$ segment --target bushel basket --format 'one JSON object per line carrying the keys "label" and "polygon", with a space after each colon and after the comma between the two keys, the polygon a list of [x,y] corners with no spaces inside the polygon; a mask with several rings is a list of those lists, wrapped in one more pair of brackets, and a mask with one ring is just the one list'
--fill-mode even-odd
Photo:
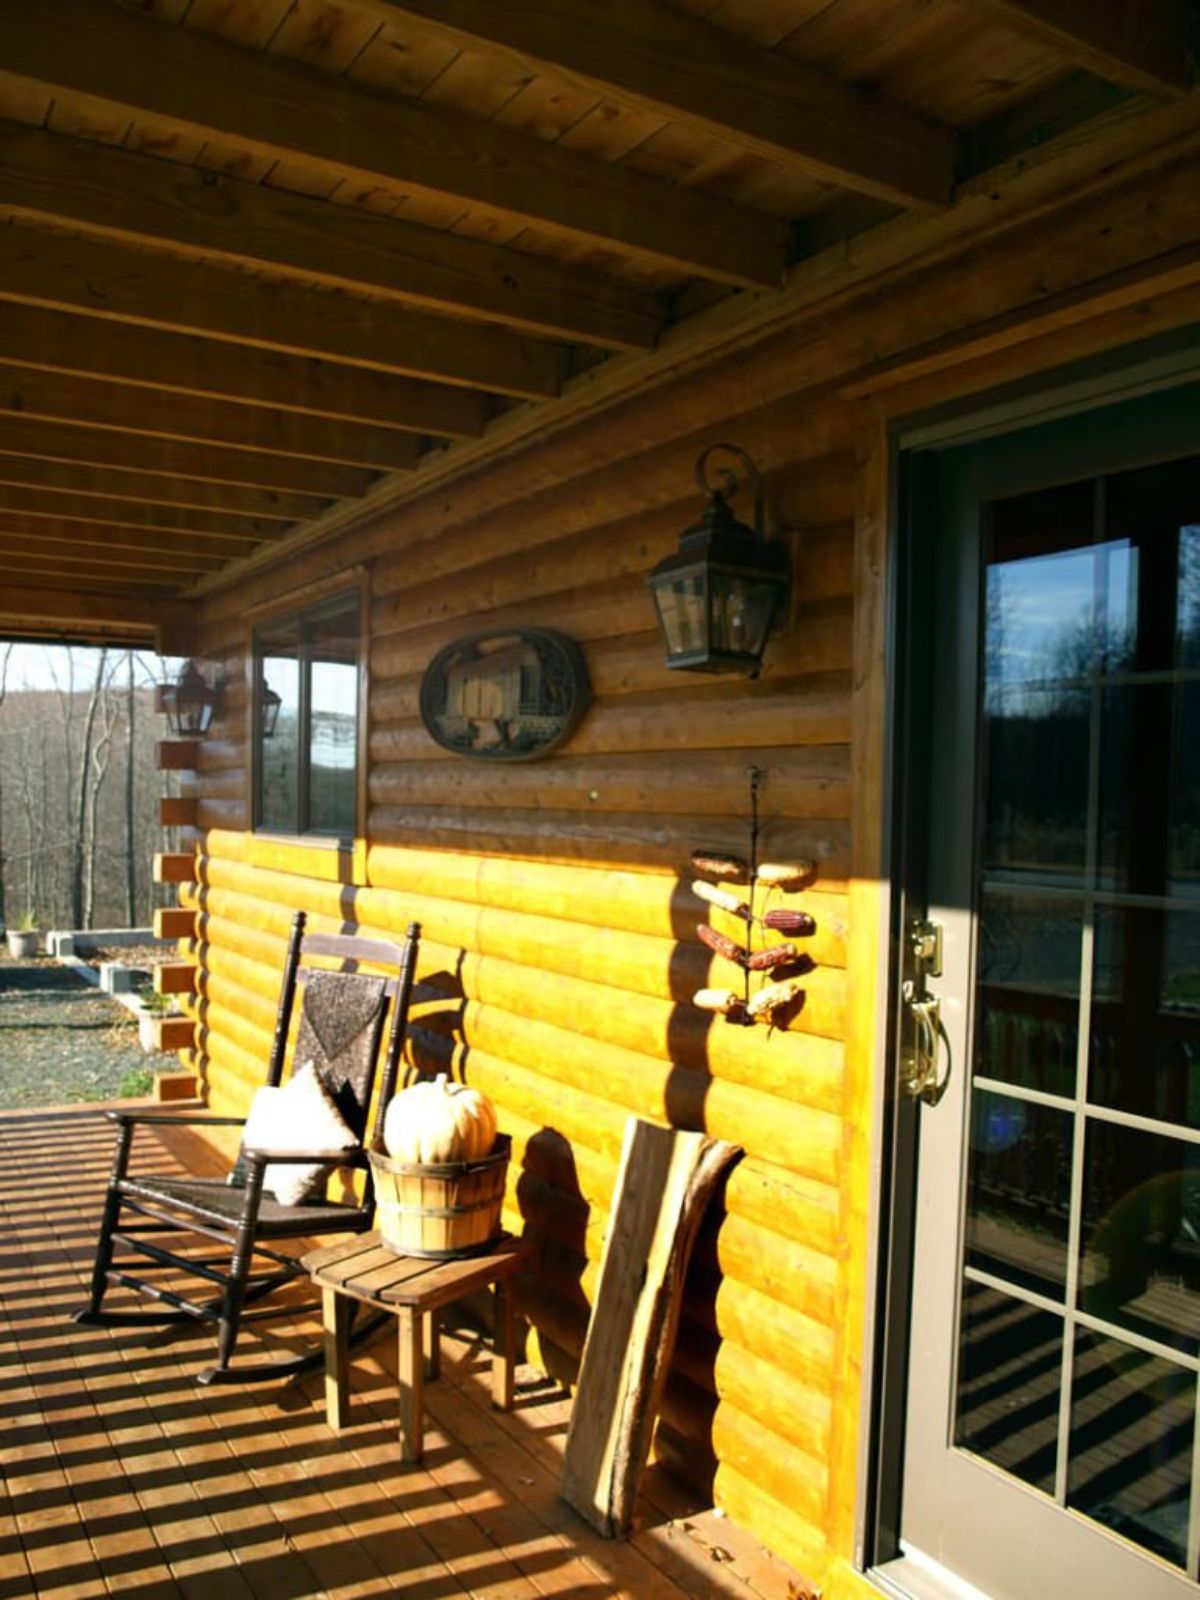
{"label": "bushel basket", "polygon": [[377,1222],[383,1243],[400,1254],[435,1259],[451,1259],[483,1252],[500,1235],[500,1220],[512,1139],[507,1134],[498,1134],[491,1155],[477,1160],[442,1164],[409,1164],[394,1160],[377,1146],[368,1151],[376,1188]]}

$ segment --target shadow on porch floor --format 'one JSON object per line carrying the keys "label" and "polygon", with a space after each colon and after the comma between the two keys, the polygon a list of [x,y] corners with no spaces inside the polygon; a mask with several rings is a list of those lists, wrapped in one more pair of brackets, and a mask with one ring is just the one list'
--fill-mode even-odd
{"label": "shadow on porch floor", "polygon": [[[443,1379],[427,1388],[426,1458],[418,1468],[400,1465],[396,1443],[394,1349],[386,1337],[354,1360],[356,1422],[337,1438],[325,1426],[320,1374],[299,1385],[202,1390],[194,1380],[211,1340],[186,1330],[135,1342],[127,1332],[76,1328],[67,1318],[82,1299],[112,1142],[112,1126],[95,1106],[0,1114],[0,1339],[5,1347],[0,1367],[0,1600],[29,1596],[287,1600],[303,1596],[405,1596],[407,1600],[637,1597],[641,1600],[783,1600],[796,1593],[794,1573],[724,1519],[688,1503],[674,1480],[652,1470],[634,1538],[627,1545],[601,1540],[556,1497],[569,1405],[559,1389],[528,1367],[519,1371],[516,1410],[507,1416],[489,1407],[488,1357],[477,1335],[464,1328],[443,1340]],[[169,1171],[185,1147],[189,1165],[218,1158],[192,1134],[171,1130],[160,1140],[143,1131],[142,1163]]]}

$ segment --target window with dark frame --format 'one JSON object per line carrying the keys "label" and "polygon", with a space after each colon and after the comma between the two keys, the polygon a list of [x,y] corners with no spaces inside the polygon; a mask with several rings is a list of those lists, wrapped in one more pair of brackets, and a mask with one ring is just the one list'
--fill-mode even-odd
{"label": "window with dark frame", "polygon": [[356,591],[262,623],[254,632],[254,828],[284,834],[307,834],[350,840],[356,832],[359,717],[360,596]]}

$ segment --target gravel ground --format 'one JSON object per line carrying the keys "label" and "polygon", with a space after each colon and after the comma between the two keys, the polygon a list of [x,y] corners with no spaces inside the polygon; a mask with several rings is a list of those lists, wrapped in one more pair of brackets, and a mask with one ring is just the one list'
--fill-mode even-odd
{"label": "gravel ground", "polygon": [[117,946],[77,947],[76,956],[94,967],[103,962],[116,962],[148,972],[155,966],[164,962],[178,959],[175,945],[139,945],[135,946]]}
{"label": "gravel ground", "polygon": [[178,1066],[174,1055],[146,1054],[138,1043],[136,1021],[117,1002],[88,985],[74,973],[47,958],[15,963],[0,949],[0,1108],[29,1107],[118,1098],[123,1095],[148,1093],[151,1073]]}

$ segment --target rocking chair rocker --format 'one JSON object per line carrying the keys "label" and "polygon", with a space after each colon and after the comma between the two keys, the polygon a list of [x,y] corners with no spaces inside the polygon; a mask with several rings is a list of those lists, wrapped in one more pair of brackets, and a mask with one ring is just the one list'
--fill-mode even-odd
{"label": "rocking chair rocker", "polygon": [[[113,1110],[106,1113],[119,1130],[94,1264],[89,1302],[73,1319],[87,1325],[121,1326],[183,1325],[195,1320],[217,1325],[217,1361],[199,1374],[200,1383],[224,1383],[296,1376],[321,1365],[322,1348],[276,1360],[231,1364],[241,1324],[310,1312],[310,1304],[244,1309],[306,1274],[300,1260],[266,1243],[370,1230],[374,1219],[374,1182],[364,1148],[364,1137],[389,996],[393,1004],[371,1142],[380,1137],[384,1113],[395,1089],[413,982],[419,926],[411,923],[403,944],[306,932],[303,912],[293,918],[265,1086],[279,1091],[296,991],[303,990],[291,1083],[310,1062],[321,1087],[311,1088],[336,1126],[330,1099],[349,1133],[339,1148],[295,1149],[295,1142],[261,1131],[261,1117],[255,1114],[253,1148],[246,1140],[228,1179],[129,1174],[130,1153],[137,1128],[145,1125],[239,1126],[247,1119],[201,1114]],[[323,1192],[319,1173],[354,1167],[364,1172],[362,1200],[299,1199],[287,1204],[269,1191],[273,1180],[287,1193],[287,1174],[307,1166]],[[138,1264],[140,1270],[188,1274],[216,1287],[216,1296],[199,1302],[128,1270]],[[169,1308],[161,1311],[107,1310],[102,1303],[111,1284],[133,1288]],[[388,980],[343,968],[364,963],[396,970]],[[113,1263],[117,1251],[132,1253],[144,1260]],[[203,1241],[216,1241],[222,1251],[202,1256]],[[312,963],[332,959],[344,963],[341,971]],[[122,1226],[123,1211],[148,1220]],[[264,1258],[271,1266],[252,1272],[254,1257]],[[182,1249],[170,1235],[184,1235],[190,1248]],[[369,1326],[356,1329],[356,1342],[374,1330]]]}

